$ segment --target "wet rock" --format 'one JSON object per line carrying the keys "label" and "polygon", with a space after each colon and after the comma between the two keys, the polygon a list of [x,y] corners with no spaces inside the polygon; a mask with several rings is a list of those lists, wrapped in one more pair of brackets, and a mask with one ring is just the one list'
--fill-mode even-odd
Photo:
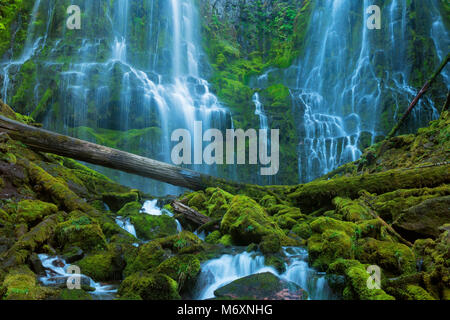
{"label": "wet rock", "polygon": [[450,196],[440,197],[426,200],[419,204],[408,209],[402,214],[398,218],[393,224],[394,227],[408,236],[418,238],[424,238],[429,237],[436,238],[440,235],[439,227],[450,221]]}
{"label": "wet rock", "polygon": [[45,267],[42,264],[42,263],[37,254],[36,255],[35,253],[30,256],[30,262],[32,269],[37,275],[41,277],[46,275]]}
{"label": "wet rock", "polygon": [[215,296],[219,298],[255,300],[306,300],[308,297],[308,293],[295,283],[286,281],[279,278],[270,272],[261,273],[238,279],[219,289],[214,292]]}
{"label": "wet rock", "polygon": [[65,261],[69,264],[70,264],[76,261],[80,260],[84,257],[84,253],[82,249],[78,247],[74,246],[75,247],[70,247],[69,249],[65,251],[63,257]]}

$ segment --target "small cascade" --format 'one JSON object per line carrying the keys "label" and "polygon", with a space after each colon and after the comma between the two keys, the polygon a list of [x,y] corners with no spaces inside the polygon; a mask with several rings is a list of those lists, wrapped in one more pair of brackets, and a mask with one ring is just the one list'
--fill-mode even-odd
{"label": "small cascade", "polygon": [[[52,257],[45,254],[39,254],[38,256],[42,264],[46,271],[46,275],[38,279],[46,286],[51,286],[64,287],[66,284],[69,277],[74,277],[74,273],[67,273],[67,269],[70,265],[67,264],[65,260],[59,257]],[[95,290],[89,293],[97,300],[110,300],[114,298],[117,291],[117,285],[97,283],[90,278],[82,274],[80,276],[80,284],[94,288]]]}
{"label": "small cascade", "polygon": [[115,218],[115,222],[123,229],[137,238],[136,231],[134,225],[131,223],[130,218],[124,218],[119,216]]}
{"label": "small cascade", "polygon": [[214,298],[214,291],[226,285],[231,282],[240,278],[259,273],[268,272],[277,273],[273,268],[265,266],[264,261],[264,257],[260,255],[255,255],[253,253],[244,252],[236,255],[224,255],[217,259],[210,260],[202,266],[202,270],[197,283],[197,295],[196,299],[199,300]]}
{"label": "small cascade", "polygon": [[[157,202],[158,204],[158,200],[154,199],[155,200],[146,201],[143,206],[141,210],[142,213],[146,213],[146,214],[158,216],[163,215],[167,215],[171,217],[174,217],[173,213],[166,209],[158,207]],[[183,229],[180,222],[176,219],[174,219],[177,225],[177,229],[178,233],[182,232],[184,230]]]}
{"label": "small cascade", "polygon": [[260,129],[268,129],[268,119],[263,106],[260,100],[259,94],[256,92],[253,97],[252,99],[254,104],[255,104],[255,115],[257,115],[259,117],[260,121]]}
{"label": "small cascade", "polygon": [[293,282],[307,291],[310,300],[328,300],[336,298],[329,287],[325,278],[325,274],[317,272],[307,264],[308,254],[305,249],[292,247],[286,247],[284,252],[288,259],[285,272],[280,274],[272,267],[266,266],[264,256],[258,253],[252,252],[251,253],[245,252],[234,255],[228,254],[224,255],[219,258],[211,260],[202,265],[202,271],[198,279],[196,292],[198,292],[196,299],[201,300],[214,298],[214,291],[230,283],[235,280],[251,275],[266,272],[270,272],[282,279]]}

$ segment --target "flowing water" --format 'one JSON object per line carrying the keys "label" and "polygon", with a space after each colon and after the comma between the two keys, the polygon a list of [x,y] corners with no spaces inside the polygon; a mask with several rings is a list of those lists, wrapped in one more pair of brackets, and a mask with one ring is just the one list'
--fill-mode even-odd
{"label": "flowing water", "polygon": [[[52,286],[63,287],[67,285],[67,282],[70,282],[69,278],[73,278],[75,274],[67,272],[70,265],[63,259],[59,257],[52,257],[45,254],[39,254],[39,258],[47,274],[39,279],[44,286]],[[80,285],[86,285],[93,288],[95,290],[90,293],[95,300],[109,300],[114,298],[117,291],[117,286],[110,284],[103,284],[94,282],[91,278],[81,274],[80,276]]]}
{"label": "flowing water", "polygon": [[283,248],[288,260],[286,263],[286,271],[280,275],[273,267],[266,266],[264,256],[253,252],[245,252],[237,254],[226,254],[217,259],[210,260],[202,265],[202,270],[198,280],[196,289],[197,295],[195,299],[201,300],[214,298],[214,291],[240,278],[259,273],[270,272],[282,279],[293,282],[308,292],[309,300],[327,300],[336,299],[328,285],[324,275],[309,267],[307,260],[308,256],[307,251],[301,248],[290,248]]}

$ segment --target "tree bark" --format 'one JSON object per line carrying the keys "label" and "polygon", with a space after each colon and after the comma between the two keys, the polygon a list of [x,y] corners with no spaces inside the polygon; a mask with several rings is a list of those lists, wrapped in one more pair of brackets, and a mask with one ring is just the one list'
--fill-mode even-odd
{"label": "tree bark", "polygon": [[430,79],[426,83],[413,100],[405,113],[399,121],[392,130],[387,137],[387,139],[389,139],[395,136],[395,135],[414,108],[417,104],[421,98],[429,89],[438,76],[442,71],[450,59],[450,54],[447,55],[447,56],[441,64],[439,68]]}
{"label": "tree bark", "polygon": [[0,116],[0,131],[6,132],[14,139],[20,141],[35,150],[38,151],[51,153],[81,161],[114,169],[164,182],[169,184],[194,190],[201,190],[211,187],[219,187],[226,190],[235,191],[245,185],[193,171],[126,152],[70,137],[27,125],[2,116]]}
{"label": "tree bark", "polygon": [[189,207],[178,201],[174,201],[172,204],[172,209],[173,207],[174,211],[183,215],[189,220],[199,225],[203,225],[208,223],[212,221],[209,217],[205,216],[193,209]]}

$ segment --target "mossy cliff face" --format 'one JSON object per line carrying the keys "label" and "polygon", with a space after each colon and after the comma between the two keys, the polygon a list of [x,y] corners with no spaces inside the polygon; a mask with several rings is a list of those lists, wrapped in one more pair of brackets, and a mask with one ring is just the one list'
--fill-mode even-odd
{"label": "mossy cliff face", "polygon": [[296,146],[297,137],[292,110],[292,100],[288,89],[281,78],[271,87],[261,87],[252,80],[254,76],[262,74],[265,70],[273,67],[286,68],[300,55],[312,7],[310,1],[273,0],[267,1],[247,1],[221,0],[219,1],[198,1],[203,21],[204,48],[210,59],[213,71],[210,80],[216,93],[223,103],[229,107],[233,113],[234,127],[245,129],[260,127],[253,100],[254,93],[258,91],[269,119],[269,128],[280,129],[280,161],[284,164],[275,178],[267,179],[260,177],[256,180],[257,173],[253,167],[238,168],[240,177],[244,181],[263,183],[277,183],[288,184],[298,182]]}

